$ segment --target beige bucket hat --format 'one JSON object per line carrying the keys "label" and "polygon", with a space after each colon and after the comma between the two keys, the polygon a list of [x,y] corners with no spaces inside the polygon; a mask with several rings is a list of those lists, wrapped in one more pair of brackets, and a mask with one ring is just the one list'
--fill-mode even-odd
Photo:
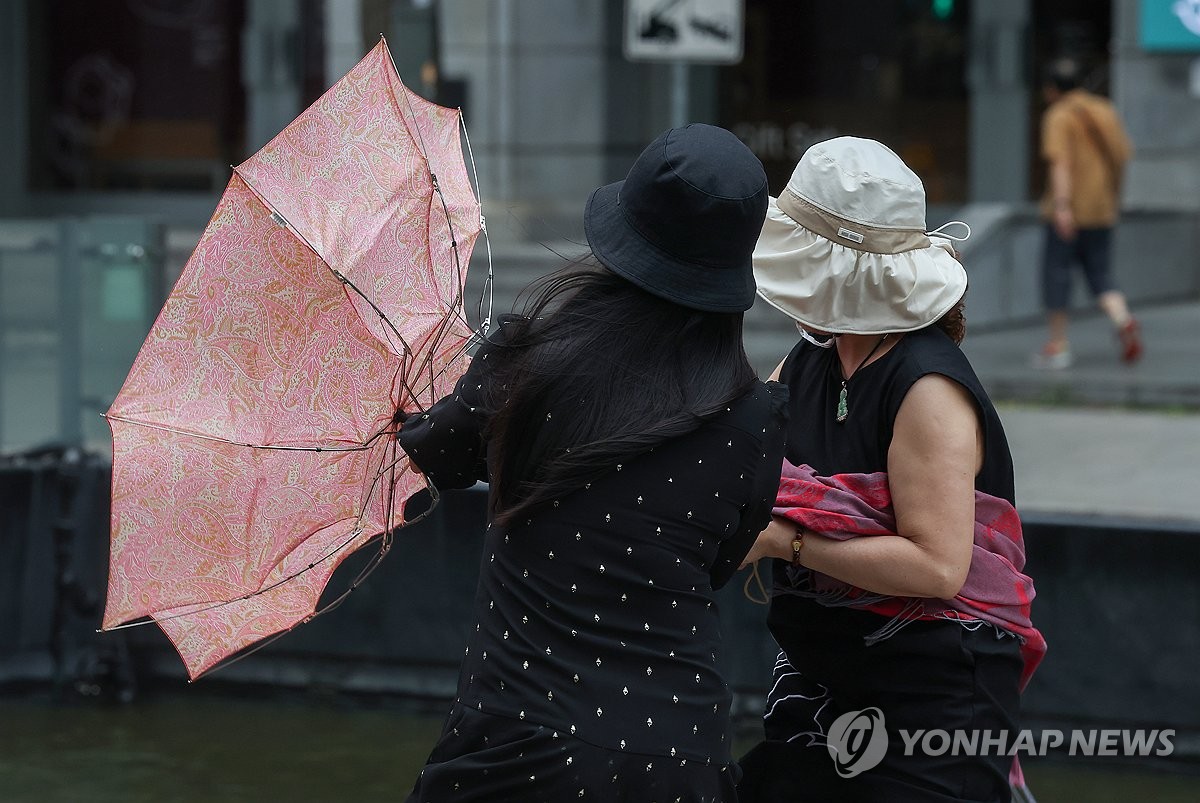
{"label": "beige bucket hat", "polygon": [[780,197],[769,199],[766,219],[753,255],[757,294],[809,330],[839,334],[878,334],[914,331],[935,322],[958,302],[967,288],[966,272],[954,255],[951,235],[926,231],[926,197],[921,181],[894,152],[875,140],[843,136],[814,145],[805,152]]}

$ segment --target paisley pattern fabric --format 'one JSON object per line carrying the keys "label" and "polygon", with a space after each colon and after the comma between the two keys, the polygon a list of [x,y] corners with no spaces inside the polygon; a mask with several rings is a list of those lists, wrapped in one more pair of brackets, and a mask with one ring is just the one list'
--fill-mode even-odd
{"label": "paisley pattern fabric", "polygon": [[384,41],[270,143],[235,170],[211,220],[167,300],[108,415],[114,439],[110,574],[104,628],[150,615],[174,642],[192,677],[266,636],[288,629],[312,615],[326,583],[341,560],[374,537],[403,523],[400,502],[425,485],[395,442],[395,413],[423,409],[449,392],[468,364],[464,349],[472,333],[463,316],[462,282],[482,220],[460,149],[460,111],[437,106],[408,91],[397,75]]}

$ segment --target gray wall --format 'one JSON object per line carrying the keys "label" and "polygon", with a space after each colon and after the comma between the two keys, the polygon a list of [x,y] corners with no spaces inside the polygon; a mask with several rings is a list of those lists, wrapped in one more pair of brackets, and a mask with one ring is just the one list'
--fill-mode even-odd
{"label": "gray wall", "polygon": [[1138,0],[1114,0],[1113,98],[1124,118],[1137,151],[1128,169],[1123,203],[1127,208],[1166,209],[1200,211],[1200,97],[1189,88],[1189,73],[1200,60],[1200,53],[1186,54],[1144,53],[1139,46]]}
{"label": "gray wall", "polygon": [[605,67],[604,5],[596,2],[571,2],[454,0],[442,4],[440,19],[444,77],[467,80],[466,121],[479,168],[484,197],[503,202],[577,196],[600,180],[602,162]]}
{"label": "gray wall", "polygon": [[1026,133],[1030,124],[1028,72],[1026,68],[1026,45],[1029,35],[1030,0],[1009,0],[1001,4],[990,0],[973,0],[970,10],[970,45],[966,77],[970,93],[969,199],[974,202],[1022,202],[1029,196],[1028,171],[1013,167],[1027,164],[1030,157]]}

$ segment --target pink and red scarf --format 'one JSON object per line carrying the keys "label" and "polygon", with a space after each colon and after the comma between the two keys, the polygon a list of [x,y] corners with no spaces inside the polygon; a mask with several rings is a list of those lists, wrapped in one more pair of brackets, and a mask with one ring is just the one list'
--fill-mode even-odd
{"label": "pink and red scarf", "polygon": [[[1031,603],[1036,593],[1031,579],[1023,573],[1025,557],[1021,523],[1015,507],[1005,500],[976,491],[973,555],[965,584],[953,599],[906,599],[874,595],[827,576],[812,571],[806,595],[879,613],[895,620],[934,619],[980,620],[1019,636],[1024,667],[1019,686],[1023,690],[1046,652],[1046,642],[1031,620]],[[839,540],[868,536],[895,535],[895,520],[886,473],[819,475],[808,465],[795,466],[785,461],[774,513],[824,536]]]}

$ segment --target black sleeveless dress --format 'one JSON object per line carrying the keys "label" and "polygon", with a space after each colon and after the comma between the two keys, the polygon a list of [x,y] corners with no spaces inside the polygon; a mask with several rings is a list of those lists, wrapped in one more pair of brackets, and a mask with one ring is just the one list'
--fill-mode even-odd
{"label": "black sleeveless dress", "polygon": [[[741,761],[745,777],[738,789],[744,800],[960,801],[1009,799],[1008,757],[904,756],[899,729],[967,729],[1016,730],[1020,661],[1018,640],[987,625],[976,627],[942,620],[912,622],[881,640],[872,639],[889,621],[879,614],[845,607],[825,607],[811,599],[775,594],[767,622],[781,650],[764,719],[766,739]],[[838,423],[835,418],[842,376],[835,349],[822,349],[802,340],[786,358],[779,380],[790,388],[787,459],[794,464],[808,463],[822,474],[885,472],[895,417],[909,389],[919,378],[932,373],[944,375],[966,388],[976,404],[983,427],[985,455],[975,488],[1014,503],[1013,464],[999,416],[963,353],[945,333],[932,327],[905,335],[884,357],[858,370],[848,382],[848,419]],[[872,707],[882,710],[891,745],[881,764],[851,779],[838,776],[824,736],[839,714]],[[776,585],[786,585],[785,562],[776,561]]]}

